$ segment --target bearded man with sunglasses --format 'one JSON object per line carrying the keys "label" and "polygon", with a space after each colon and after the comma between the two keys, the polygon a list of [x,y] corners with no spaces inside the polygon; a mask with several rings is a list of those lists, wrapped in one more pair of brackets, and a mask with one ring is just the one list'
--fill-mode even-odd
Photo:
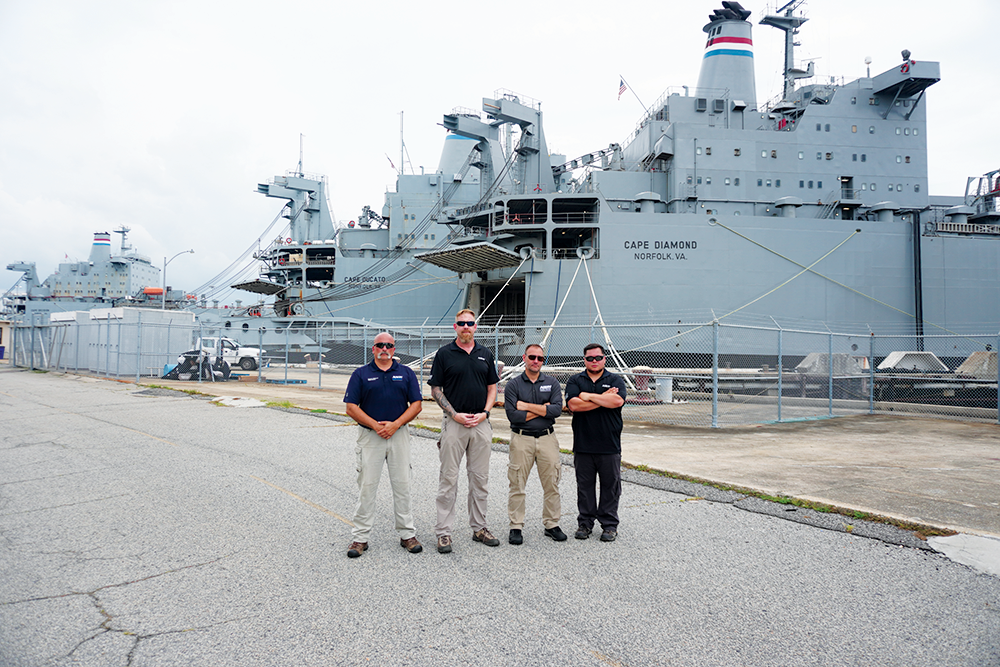
{"label": "bearded man with sunglasses", "polygon": [[410,553],[420,553],[423,547],[417,539],[411,506],[410,484],[411,480],[410,443],[407,425],[422,411],[422,396],[419,383],[413,370],[393,359],[395,348],[393,336],[381,332],[375,337],[372,349],[373,361],[355,370],[348,383],[345,398],[347,414],[358,423],[360,429],[356,447],[359,495],[353,520],[352,541],[347,553],[349,558],[357,558],[367,549],[373,521],[377,488],[380,480],[383,461],[387,464],[393,499],[395,526],[400,538],[400,545]]}
{"label": "bearded man with sunglasses", "polygon": [[560,385],[556,379],[541,372],[545,359],[541,345],[528,345],[522,358],[525,369],[522,374],[509,380],[504,390],[504,406],[512,431],[509,449],[509,464],[508,468],[509,490],[508,508],[509,518],[509,544],[522,544],[525,515],[525,486],[533,466],[537,463],[538,476],[543,489],[543,519],[544,534],[556,541],[564,541],[568,538],[559,526],[561,511],[559,488],[561,469],[559,446],[554,430],[555,419],[560,416],[562,408],[562,395]]}
{"label": "bearded man with sunglasses", "polygon": [[499,546],[499,540],[492,535],[486,524],[489,463],[493,433],[489,420],[490,410],[496,401],[498,377],[493,354],[473,339],[476,328],[475,313],[467,308],[457,312],[455,324],[456,339],[438,350],[434,358],[429,381],[433,397],[444,413],[439,448],[440,469],[438,494],[436,499],[437,521],[435,529],[438,553],[450,553],[452,549],[452,529],[454,522],[459,470],[463,456],[467,456],[469,522],[473,532],[473,540],[491,546]]}
{"label": "bearded man with sunglasses", "polygon": [[[571,378],[566,385],[567,406],[573,414],[574,454],[578,501],[578,529],[575,534],[576,539],[588,539],[596,520],[602,527],[601,541],[610,542],[616,539],[619,522],[618,509],[621,492],[621,434],[623,427],[622,411],[627,391],[623,378],[605,369],[606,353],[603,347],[595,342],[584,347],[585,371]],[[600,499],[598,503],[595,485],[600,478]]]}

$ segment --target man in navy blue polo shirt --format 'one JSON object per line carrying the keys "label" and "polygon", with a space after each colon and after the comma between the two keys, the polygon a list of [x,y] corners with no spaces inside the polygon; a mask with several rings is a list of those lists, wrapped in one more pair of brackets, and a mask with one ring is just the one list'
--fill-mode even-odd
{"label": "man in navy blue polo shirt", "polygon": [[467,455],[469,521],[473,531],[473,540],[489,546],[499,546],[499,541],[487,528],[486,521],[489,463],[492,440],[492,430],[488,417],[496,398],[498,378],[493,353],[473,340],[477,324],[472,310],[464,309],[457,313],[455,322],[456,340],[438,349],[433,362],[429,381],[433,397],[444,413],[439,447],[440,469],[438,494],[436,499],[437,521],[435,528],[438,553],[450,553],[452,549],[452,528],[454,522],[459,470],[462,458]]}
{"label": "man in navy blue polo shirt", "polygon": [[359,557],[367,548],[372,527],[376,496],[383,462],[387,464],[393,496],[395,523],[401,546],[411,553],[419,553],[423,548],[417,539],[411,507],[410,482],[411,475],[409,434],[406,425],[418,415],[422,408],[422,397],[418,380],[412,369],[397,362],[393,357],[395,348],[393,336],[381,332],[374,338],[372,362],[355,370],[349,381],[344,401],[347,406],[347,414],[360,426],[356,449],[358,475],[359,497],[354,516],[353,540],[346,555],[351,558]]}
{"label": "man in navy blue polo shirt", "polygon": [[[584,347],[585,371],[571,378],[566,385],[567,406],[573,414],[574,457],[578,494],[578,528],[575,539],[588,539],[596,520],[604,528],[600,540],[610,542],[617,538],[618,508],[621,491],[621,434],[623,426],[622,411],[627,391],[623,378],[605,369],[606,355],[603,347],[595,342]],[[598,503],[595,487],[598,476],[600,480],[600,499]]]}

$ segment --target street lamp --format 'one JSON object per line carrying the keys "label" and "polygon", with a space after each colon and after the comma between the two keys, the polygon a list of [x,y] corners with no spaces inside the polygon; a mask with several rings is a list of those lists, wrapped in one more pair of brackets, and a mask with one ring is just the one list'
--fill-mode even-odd
{"label": "street lamp", "polygon": [[167,265],[182,254],[192,253],[196,252],[192,249],[180,252],[168,260],[164,257],[163,276],[163,285],[161,305],[161,310],[165,310],[165,303],[167,287],[166,282],[166,271]]}

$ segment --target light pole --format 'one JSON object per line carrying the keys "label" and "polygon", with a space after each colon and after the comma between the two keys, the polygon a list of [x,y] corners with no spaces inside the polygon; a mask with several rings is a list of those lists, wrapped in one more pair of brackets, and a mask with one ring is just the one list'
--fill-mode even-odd
{"label": "light pole", "polygon": [[166,280],[166,271],[167,265],[182,254],[192,253],[196,252],[192,249],[180,252],[168,260],[164,257],[163,276],[163,285],[161,305],[161,310],[165,310],[165,303],[167,287]]}

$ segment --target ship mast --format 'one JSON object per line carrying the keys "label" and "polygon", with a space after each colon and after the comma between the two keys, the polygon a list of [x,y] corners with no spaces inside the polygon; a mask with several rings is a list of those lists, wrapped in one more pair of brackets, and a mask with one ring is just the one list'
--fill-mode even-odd
{"label": "ship mast", "polygon": [[802,4],[805,0],[791,0],[782,7],[773,15],[767,15],[761,20],[760,24],[774,27],[785,32],[785,51],[783,101],[789,100],[794,90],[795,80],[812,77],[814,72],[814,63],[810,61],[806,70],[794,68],[794,47],[801,44],[794,41],[794,37],[798,32],[798,28],[809,19],[802,16],[793,16],[793,11]]}

